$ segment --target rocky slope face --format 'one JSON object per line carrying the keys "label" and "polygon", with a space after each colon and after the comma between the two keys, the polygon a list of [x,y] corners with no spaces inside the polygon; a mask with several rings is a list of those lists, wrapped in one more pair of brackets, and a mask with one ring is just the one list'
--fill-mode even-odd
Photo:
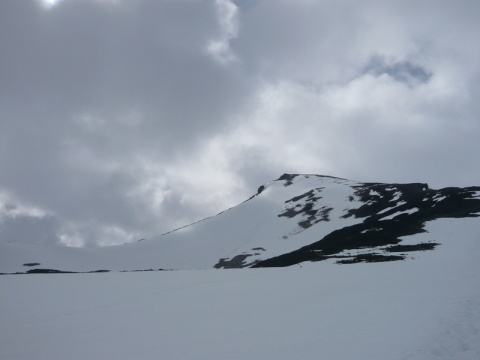
{"label": "rocky slope face", "polygon": [[[352,218],[363,219],[360,223],[337,229],[317,241],[294,251],[256,263],[254,267],[288,266],[305,261],[319,261],[331,258],[338,259],[337,263],[345,264],[350,263],[404,260],[410,252],[432,250],[439,244],[435,238],[427,242],[414,242],[414,235],[425,232],[426,222],[444,218],[478,217],[480,212],[480,187],[457,188],[451,187],[438,190],[431,189],[424,183],[402,184],[360,183],[352,185],[353,194],[348,197],[348,201],[360,203],[362,205],[343,209],[344,213],[341,217],[345,219]],[[329,221],[329,214],[332,208],[318,206],[322,200],[322,188],[315,188],[306,193],[286,201],[286,211],[278,216],[287,216],[299,219],[298,225],[307,228],[317,224],[322,221]],[[278,180],[283,180],[285,186],[289,186],[298,175],[284,175]],[[403,237],[411,237],[409,244],[404,244]]]}

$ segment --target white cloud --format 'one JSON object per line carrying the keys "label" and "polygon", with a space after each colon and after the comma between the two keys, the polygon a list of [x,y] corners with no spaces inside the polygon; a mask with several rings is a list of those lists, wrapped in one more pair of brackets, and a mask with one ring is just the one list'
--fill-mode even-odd
{"label": "white cloud", "polygon": [[479,5],[472,1],[441,1],[432,9],[431,1],[421,0],[413,4],[397,1],[241,1],[213,0],[208,4],[197,1],[114,1],[115,6],[104,6],[106,0],[45,2],[53,11],[38,11],[36,1],[0,1],[2,39],[0,65],[6,75],[0,85],[0,135],[0,191],[10,195],[3,208],[3,237],[30,227],[21,240],[42,229],[44,236],[71,245],[112,244],[152,236],[225,209],[253,194],[258,186],[286,172],[320,173],[367,181],[425,181],[434,186],[471,185],[480,178],[473,156],[479,152],[480,50],[476,36],[480,30]]}
{"label": "white cloud", "polygon": [[0,192],[0,222],[6,218],[26,217],[33,218],[42,218],[50,215],[47,211],[35,206],[24,204],[13,198],[5,192]]}
{"label": "white cloud", "polygon": [[210,41],[207,47],[207,52],[214,57],[214,59],[223,64],[229,63],[237,59],[235,55],[231,50],[230,45],[230,41],[238,36],[239,29],[238,14],[238,9],[236,5],[229,0],[215,0],[218,19],[220,26],[220,35],[215,39]]}

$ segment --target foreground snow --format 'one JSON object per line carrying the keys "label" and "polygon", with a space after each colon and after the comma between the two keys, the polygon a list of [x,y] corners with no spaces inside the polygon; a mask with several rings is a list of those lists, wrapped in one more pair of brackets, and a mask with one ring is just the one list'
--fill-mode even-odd
{"label": "foreground snow", "polygon": [[[0,359],[18,360],[89,359],[319,359],[459,359],[478,360],[480,356],[480,243],[475,230],[472,235],[459,238],[452,236],[435,251],[415,253],[416,261],[339,265],[329,261],[310,263],[288,268],[83,274],[22,275],[0,275]],[[461,221],[464,229],[478,229],[478,218],[432,221],[424,237],[434,237],[441,233],[448,238],[451,221]]]}

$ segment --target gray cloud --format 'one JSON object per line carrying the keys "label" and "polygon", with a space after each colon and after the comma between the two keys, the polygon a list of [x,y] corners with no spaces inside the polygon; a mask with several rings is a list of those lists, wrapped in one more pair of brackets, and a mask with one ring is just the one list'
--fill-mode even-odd
{"label": "gray cloud", "polygon": [[250,1],[188,1],[62,0],[48,9],[38,1],[3,0],[0,5],[0,181],[0,206],[26,209],[20,217],[2,216],[0,241],[15,238],[33,242],[58,241],[71,245],[114,244],[151,236],[220,211],[250,196],[258,186],[286,172],[322,173],[366,181],[424,181],[436,186],[477,184],[480,171],[471,158],[478,152],[480,52],[475,35],[480,31],[479,5],[470,1],[449,2],[414,1]]}
{"label": "gray cloud", "polygon": [[411,85],[428,82],[432,76],[432,74],[423,68],[423,67],[407,61],[389,63],[384,57],[374,56],[364,71],[379,76],[385,74],[398,81]]}

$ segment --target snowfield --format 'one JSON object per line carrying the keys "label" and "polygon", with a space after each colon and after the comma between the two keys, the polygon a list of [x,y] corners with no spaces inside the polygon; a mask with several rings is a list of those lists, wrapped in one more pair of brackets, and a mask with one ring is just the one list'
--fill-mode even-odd
{"label": "snowfield", "polygon": [[[480,223],[477,218],[436,220],[428,223],[426,238],[442,236],[443,242],[435,251],[415,252],[415,261],[404,261],[339,265],[330,260],[303,264],[287,268],[140,272],[121,273],[0,275],[0,358],[5,360],[168,359],[362,359],[377,360],[437,359],[480,360],[480,261]],[[461,227],[451,227],[453,221],[460,222]]]}

